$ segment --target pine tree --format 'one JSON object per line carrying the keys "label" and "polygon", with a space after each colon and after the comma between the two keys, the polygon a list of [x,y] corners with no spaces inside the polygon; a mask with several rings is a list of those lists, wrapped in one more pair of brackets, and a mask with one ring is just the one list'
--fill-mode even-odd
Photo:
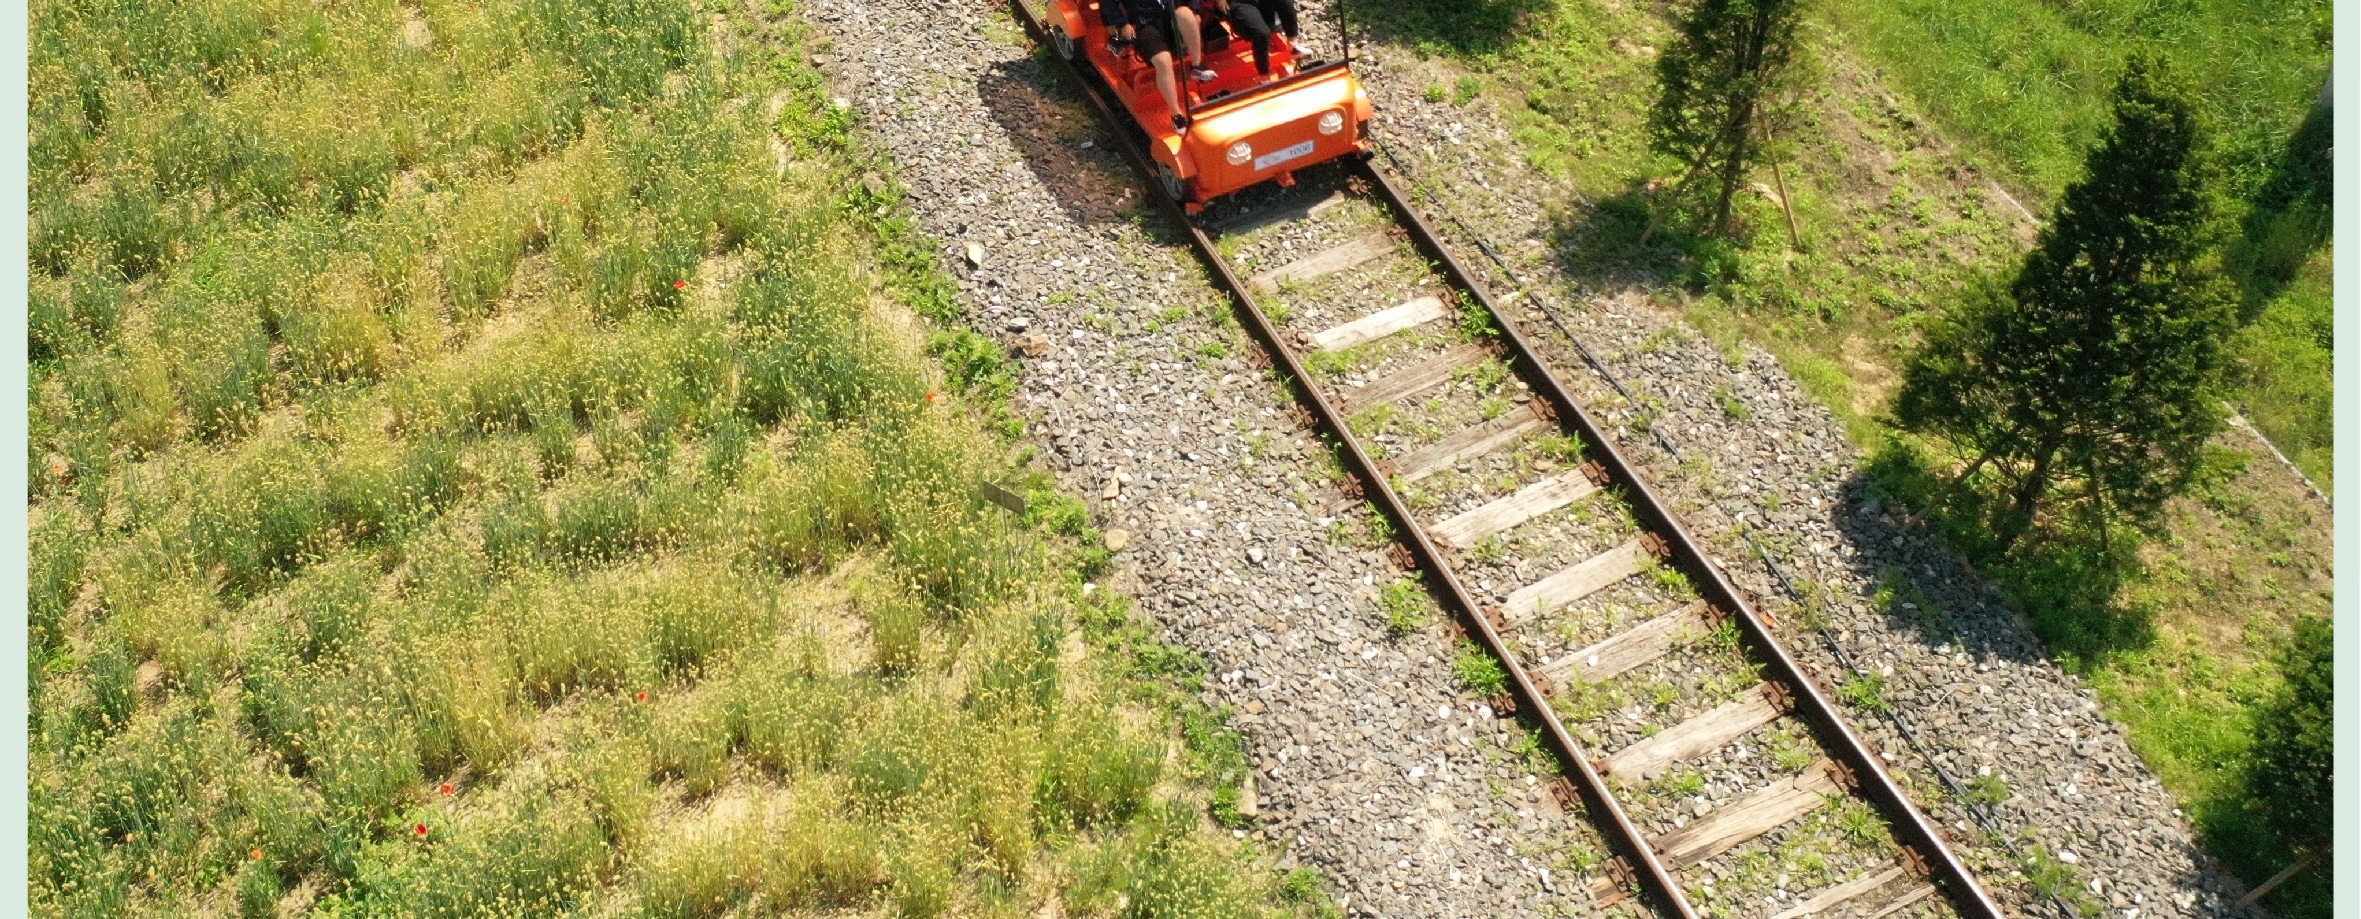
{"label": "pine tree", "polygon": [[1803,54],[1796,35],[1803,16],[1802,0],[1697,0],[1681,23],[1680,33],[1658,61],[1660,94],[1650,114],[1651,148],[1680,162],[1688,168],[1676,191],[1685,197],[1700,179],[1699,198],[1712,201],[1712,234],[1728,235],[1734,197],[1743,187],[1747,173],[1769,153],[1767,121],[1787,111]]}
{"label": "pine tree", "polygon": [[2224,345],[2235,328],[2234,296],[2217,267],[2218,224],[2203,131],[2190,93],[2168,74],[2161,59],[2134,57],[2113,94],[2114,122],[2086,160],[2086,176],[2066,190],[2056,213],[2010,285],[1976,291],[1936,323],[1907,365],[1894,410],[1903,429],[1943,437],[1976,458],[1958,477],[1966,482],[1990,464],[2006,487],[1995,533],[2004,552],[2027,532],[2042,508],[2077,511],[2105,537],[2110,521],[2152,522],[2164,501],[2187,485],[2207,439],[2220,428],[2230,360]]}

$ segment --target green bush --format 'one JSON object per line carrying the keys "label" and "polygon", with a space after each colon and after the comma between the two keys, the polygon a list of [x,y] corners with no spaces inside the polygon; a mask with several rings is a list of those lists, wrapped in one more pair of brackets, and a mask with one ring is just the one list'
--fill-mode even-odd
{"label": "green bush", "polygon": [[2299,851],[2321,851],[2329,844],[2333,829],[2333,703],[2333,624],[2323,616],[2299,620],[2281,661],[2285,684],[2258,714],[2255,741],[2250,761],[2248,782],[2271,826],[2285,844]]}

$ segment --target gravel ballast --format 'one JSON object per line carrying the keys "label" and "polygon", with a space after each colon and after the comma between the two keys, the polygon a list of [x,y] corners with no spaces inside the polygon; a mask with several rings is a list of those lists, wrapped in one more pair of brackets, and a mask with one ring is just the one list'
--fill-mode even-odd
{"label": "gravel ballast", "polygon": [[[1327,872],[1350,913],[1375,916],[1532,916],[1591,910],[1568,861],[1604,848],[1580,814],[1563,816],[1511,746],[1519,732],[1456,686],[1439,629],[1389,641],[1375,596],[1400,574],[1376,545],[1347,537],[1368,513],[1341,491],[1332,462],[1263,371],[1243,358],[1202,269],[1138,201],[1142,191],[1083,106],[1067,99],[1023,42],[1005,3],[970,0],[911,6],[808,0],[798,10],[826,43],[817,62],[897,164],[910,206],[960,285],[969,322],[1023,353],[1016,407],[1065,490],[1088,498],[1099,525],[1127,543],[1111,587],[1133,592],[1173,639],[1205,654],[1217,675],[1208,701],[1234,706],[1257,768],[1253,798],[1266,848]],[[1885,698],[1910,721],[1941,768],[1964,780],[1992,770],[2011,795],[1991,811],[2001,835],[2055,852],[2111,917],[2223,914],[2235,885],[2209,870],[2188,823],[2087,689],[2049,662],[2027,627],[1957,560],[1862,496],[1857,456],[1838,424],[1757,348],[1735,366],[1674,316],[1630,292],[1578,291],[1548,271],[1549,194],[1485,110],[1426,103],[1405,51],[1377,45],[1361,69],[1378,101],[1383,134],[1492,244],[1512,253],[1635,394],[1659,404],[1657,425],[1691,460],[1687,467],[1629,427],[1621,443],[1740,586],[1764,598],[1781,595],[1738,534],[1740,524],[1789,550],[1788,574],[1820,585],[1840,645],[1885,680]],[[1966,807],[1947,801],[1928,808],[2012,912],[2048,914]],[[1613,428],[1634,416],[1545,319],[1511,309],[1555,370]],[[1936,803],[1934,774],[1881,716],[1856,710],[1853,722],[1923,804]],[[1845,670],[1813,634],[1785,625],[1788,647],[1831,688]],[[1882,608],[1872,598],[1894,571],[1922,606]],[[1470,239],[1453,239],[1464,260],[1480,262]],[[1724,409],[1725,395],[1750,410],[1743,421]]]}

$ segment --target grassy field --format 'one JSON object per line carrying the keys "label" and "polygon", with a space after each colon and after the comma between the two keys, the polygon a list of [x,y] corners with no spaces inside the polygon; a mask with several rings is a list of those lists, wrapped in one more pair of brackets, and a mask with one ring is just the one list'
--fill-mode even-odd
{"label": "grassy field", "polygon": [[[2222,0],[2166,5],[2077,0],[1981,0],[1969,4],[1890,0],[1823,6],[1813,27],[1816,90],[1784,177],[1804,244],[1789,253],[1783,217],[1770,193],[1742,195],[1741,214],[1752,235],[1736,244],[1663,235],[1644,247],[1645,183],[1669,172],[1646,152],[1645,113],[1654,95],[1654,51],[1670,44],[1675,4],[1585,0],[1524,0],[1429,5],[1398,0],[1360,8],[1377,34],[1427,54],[1432,99],[1492,108],[1513,132],[1528,164],[1570,192],[1559,211],[1556,259],[1575,276],[1600,289],[1639,288],[1724,345],[1761,344],[1846,424],[1883,490],[1924,499],[1946,459],[1898,438],[1882,419],[1900,360],[1923,320],[1979,275],[2013,269],[2034,238],[2032,220],[2077,172],[2125,49],[2163,46],[2206,87],[2233,200],[2228,262],[2254,319],[2238,345],[2251,370],[2240,407],[2325,489],[2331,452],[2328,332],[2332,326],[2325,198],[2297,136],[2325,72],[2327,3],[2269,4]],[[2009,559],[1990,551],[1988,534],[1955,527],[1950,536],[2026,610],[2064,663],[2089,679],[2231,869],[2256,884],[2291,860],[2245,800],[2243,771],[2255,707],[2280,681],[2270,662],[2297,618],[2329,614],[2331,561],[2327,511],[2240,432],[2222,436],[2202,486],[2172,506],[2163,534],[2110,574],[2095,540],[2064,539]],[[2332,900],[2322,867],[2276,891],[2264,903],[2287,916],[2327,916]]]}
{"label": "grassy field", "polygon": [[[1087,583],[1106,562],[1080,506],[1016,469],[997,349],[956,328],[930,246],[898,219],[891,176],[866,171],[850,113],[831,107],[774,9],[637,0],[358,0],[40,0],[32,9],[31,881],[35,916],[715,916],[724,914],[1286,916],[1330,913],[1312,873],[1277,874],[1224,827],[1245,762],[1223,716],[1195,703],[1203,664],[1150,638],[1125,601]],[[978,496],[987,479],[1032,495],[1022,517]]]}

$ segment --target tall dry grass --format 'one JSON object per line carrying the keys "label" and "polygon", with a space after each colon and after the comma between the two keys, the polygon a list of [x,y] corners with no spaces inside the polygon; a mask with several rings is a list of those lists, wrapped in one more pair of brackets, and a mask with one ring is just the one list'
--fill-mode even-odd
{"label": "tall dry grass", "polygon": [[[929,252],[849,173],[850,122],[781,41],[736,41],[720,56],[709,30],[771,28],[744,11],[641,0],[375,0],[325,5],[272,0],[43,0],[33,8],[32,584],[32,909],[37,915],[712,916],[738,911],[854,911],[916,916],[1030,913],[1055,899],[1075,914],[1256,915],[1282,911],[1274,878],[1194,817],[1210,792],[1175,735],[1193,663],[1136,637],[1076,650],[1080,622],[1116,623],[1079,589],[1084,566],[1104,562],[1074,508],[1021,520],[978,497],[979,481],[1008,477],[997,351],[970,332],[913,332],[902,303],[948,318]],[[947,385],[928,348],[959,364]]]}

